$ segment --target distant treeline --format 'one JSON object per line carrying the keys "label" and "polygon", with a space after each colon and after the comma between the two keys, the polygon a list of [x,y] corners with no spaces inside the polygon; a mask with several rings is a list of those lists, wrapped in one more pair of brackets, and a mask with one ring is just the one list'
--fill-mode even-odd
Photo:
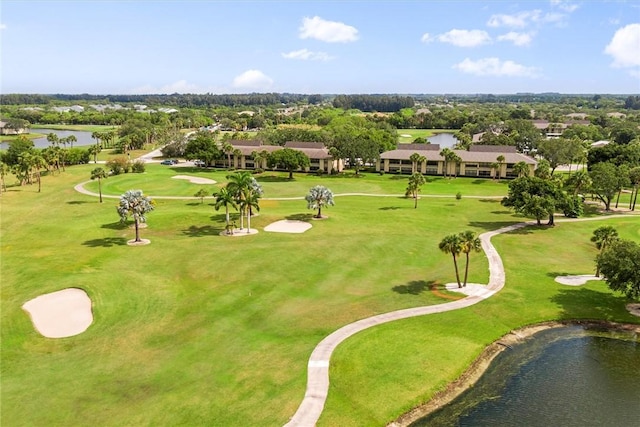
{"label": "distant treeline", "polygon": [[409,96],[387,95],[359,95],[336,95],[333,101],[334,108],[341,108],[346,110],[351,109],[357,109],[364,112],[397,112],[404,108],[412,108],[415,104],[414,99]]}
{"label": "distant treeline", "polygon": [[366,112],[397,112],[404,108],[413,108],[415,103],[430,102],[442,103],[459,102],[496,104],[509,103],[565,103],[579,106],[597,108],[604,102],[614,101],[618,105],[623,104],[626,109],[640,109],[640,95],[602,94],[521,93],[496,95],[490,94],[411,94],[407,95],[389,94],[358,94],[354,95],[338,94],[252,93],[250,94],[160,94],[136,95],[42,94],[0,94],[0,105],[52,105],[75,102],[84,102],[100,104],[109,103],[130,103],[147,104],[155,106],[173,106],[187,108],[193,107],[276,106],[308,103],[314,105],[332,101],[335,108],[356,109]]}
{"label": "distant treeline", "polygon": [[252,106],[271,106],[276,105],[301,103],[318,104],[325,98],[321,95],[313,95],[280,93],[253,93],[251,94],[229,94],[225,95],[199,94],[113,95],[69,94],[54,94],[50,95],[32,94],[8,94],[0,96],[0,104],[5,105],[43,105],[56,103],[61,101],[70,102],[113,103],[133,103],[184,107],[213,106],[225,106],[229,107],[241,105]]}

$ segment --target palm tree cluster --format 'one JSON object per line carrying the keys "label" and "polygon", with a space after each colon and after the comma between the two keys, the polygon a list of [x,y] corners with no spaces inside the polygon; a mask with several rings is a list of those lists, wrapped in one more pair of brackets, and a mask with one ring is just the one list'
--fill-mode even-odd
{"label": "palm tree cluster", "polygon": [[[476,236],[473,231],[468,230],[457,234],[452,234],[444,237],[439,244],[439,249],[445,253],[452,255],[456,276],[456,280],[459,288],[466,287],[468,275],[469,259],[470,252],[480,252],[482,248],[480,238]],[[461,282],[460,277],[457,260],[460,253],[464,253],[466,257],[465,269],[463,282]]]}
{"label": "palm tree cluster", "polygon": [[263,192],[262,188],[249,171],[239,171],[227,176],[228,181],[227,185],[218,192],[213,194],[216,197],[215,208],[218,211],[221,207],[225,207],[226,232],[229,236],[233,234],[233,228],[230,222],[229,208],[233,208],[239,210],[240,216],[240,230],[244,230],[244,219],[246,215],[247,227],[246,232],[250,233],[250,221],[254,209],[260,211],[259,200],[262,196]]}

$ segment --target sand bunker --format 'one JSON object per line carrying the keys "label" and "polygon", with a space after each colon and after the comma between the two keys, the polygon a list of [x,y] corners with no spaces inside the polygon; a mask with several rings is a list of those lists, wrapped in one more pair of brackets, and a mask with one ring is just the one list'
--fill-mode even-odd
{"label": "sand bunker", "polygon": [[45,337],[52,338],[62,338],[77,335],[85,331],[91,324],[93,320],[91,308],[91,301],[87,294],[83,290],[75,288],[71,288],[39,296],[25,303],[22,307],[30,316],[36,330]]}
{"label": "sand bunker", "polygon": [[408,134],[403,134],[399,135],[402,137],[409,138],[413,136],[409,134]]}
{"label": "sand bunker", "polygon": [[580,286],[586,284],[587,281],[596,280],[602,280],[602,278],[594,275],[569,275],[565,276],[556,276],[555,281],[561,284],[571,286]]}
{"label": "sand bunker", "polygon": [[204,178],[185,175],[177,175],[172,177],[174,179],[182,179],[187,180],[192,183],[199,184],[216,184],[216,181],[210,179]]}
{"label": "sand bunker", "polygon": [[306,222],[297,220],[282,220],[270,224],[263,229],[268,232],[293,233],[303,233],[312,227],[312,225]]}

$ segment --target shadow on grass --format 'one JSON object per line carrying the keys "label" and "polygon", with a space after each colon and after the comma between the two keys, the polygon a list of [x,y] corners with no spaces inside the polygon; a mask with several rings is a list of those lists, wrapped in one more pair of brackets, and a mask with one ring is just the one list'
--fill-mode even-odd
{"label": "shadow on grass", "polygon": [[72,205],[79,205],[91,203],[92,202],[86,201],[68,201],[67,204]]}
{"label": "shadow on grass", "polygon": [[547,276],[554,279],[559,276],[563,276],[578,275],[579,273],[560,272],[549,272],[545,274],[547,275]]}
{"label": "shadow on grass", "polygon": [[93,247],[104,247],[123,246],[127,244],[127,239],[122,237],[108,237],[106,238],[89,240],[82,243],[84,246]]}
{"label": "shadow on grass", "polygon": [[114,230],[122,230],[127,228],[133,223],[125,222],[125,223],[118,221],[118,222],[106,224],[104,224],[100,227],[102,228]]}
{"label": "shadow on grass", "polygon": [[429,291],[435,283],[434,281],[427,281],[422,280],[418,281],[411,281],[405,285],[397,285],[392,288],[393,291],[399,294],[403,294],[418,295],[426,291]]}
{"label": "shadow on grass", "polygon": [[499,215],[503,215],[512,214],[512,212],[508,210],[503,210],[505,211],[491,211],[492,214]]}
{"label": "shadow on grass", "polygon": [[256,181],[261,182],[291,182],[292,180],[287,177],[279,176],[267,175],[265,176],[260,176],[256,177]]}
{"label": "shadow on grass", "polygon": [[222,227],[216,227],[208,225],[204,226],[190,226],[188,229],[182,230],[183,234],[184,234],[190,237],[199,237],[219,235],[225,229]]}
{"label": "shadow on grass", "polygon": [[479,202],[484,203],[489,203],[500,204],[501,200],[495,199],[479,199]]}
{"label": "shadow on grass", "polygon": [[285,217],[285,219],[290,220],[305,221],[309,221],[313,219],[314,214],[310,213],[299,213],[295,214],[292,214]]}
{"label": "shadow on grass", "polygon": [[617,318],[626,311],[624,305],[630,301],[626,297],[614,295],[608,292],[603,292],[581,287],[582,288],[563,289],[549,299],[562,308],[561,317],[568,319],[573,319],[584,318],[586,314],[593,316],[594,311],[596,314],[596,318],[600,318],[610,320]]}
{"label": "shadow on grass", "polygon": [[[395,210],[406,209],[406,207],[394,206],[389,206],[385,207],[382,207],[378,208],[379,210],[386,211],[391,211]],[[413,208],[413,204],[411,207]]]}

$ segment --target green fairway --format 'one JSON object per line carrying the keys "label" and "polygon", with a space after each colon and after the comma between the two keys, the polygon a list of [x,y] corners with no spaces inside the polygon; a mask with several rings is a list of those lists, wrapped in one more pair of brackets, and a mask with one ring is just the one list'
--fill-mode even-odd
{"label": "green fairway", "polygon": [[[250,221],[257,235],[229,238],[218,235],[224,228],[224,210],[214,211],[213,200],[160,199],[140,235],[152,241],[149,246],[127,247],[135,232],[119,222],[115,199],[99,199],[75,192],[74,185],[88,180],[94,165],[68,167],[66,173],[44,177],[40,194],[36,186],[12,187],[2,195],[1,244],[1,426],[58,425],[186,425],[281,426],[294,414],[305,392],[307,359],[317,343],[334,330],[358,319],[398,309],[447,302],[452,295],[431,293],[430,288],[454,280],[451,258],[438,250],[438,242],[447,234],[470,229],[479,233],[522,221],[494,199],[464,197],[506,195],[507,181],[430,178],[421,193],[450,196],[446,198],[423,197],[416,210],[411,199],[402,197],[409,177],[366,173],[360,178],[296,174],[292,182],[279,173],[269,172],[256,176],[264,189],[264,198],[303,197],[313,185],[326,185],[336,194],[353,193],[389,194],[393,197],[340,196],[334,206],[322,211],[330,219],[310,222],[313,227],[303,234],[265,233],[264,226],[281,219],[311,219],[305,200],[262,200],[260,214]],[[591,318],[639,323],[624,310],[624,299],[610,293],[603,283],[592,282],[581,288],[565,288],[552,281],[555,273],[589,274],[597,251],[589,239],[592,230],[605,223],[616,226],[623,237],[640,241],[639,217],[626,219],[579,223],[559,223],[554,229],[534,228],[494,238],[507,270],[506,288],[489,300],[463,310],[396,322],[362,332],[339,346],[331,364],[331,390],[320,425],[384,425],[456,378],[485,346],[512,328],[549,319]],[[80,336],[48,340],[36,332],[21,305],[35,296],[71,287],[83,288],[93,300],[94,323]],[[199,188],[220,189],[228,172],[152,164],[144,174],[126,174],[102,180],[104,194],[118,196],[133,187],[153,196],[193,196]],[[472,254],[469,282],[487,283],[489,266],[483,254]],[[211,178],[219,183],[207,186],[171,178],[177,174]],[[85,188],[97,192],[98,182],[89,182]]]}
{"label": "green fairway", "polygon": [[[382,174],[366,172],[357,176],[350,171],[337,176],[327,175],[318,176],[314,174],[294,173],[294,180],[287,179],[288,174],[279,172],[265,172],[254,176],[264,189],[266,198],[292,197],[304,197],[312,186],[321,185],[329,188],[336,194],[354,193],[385,194],[402,196],[406,191],[409,175]],[[147,166],[147,171],[143,174],[126,174],[104,180],[102,184],[104,194],[119,195],[132,188],[140,188],[152,196],[191,196],[203,185],[193,184],[181,179],[170,179],[177,175],[186,175],[211,179],[219,183],[211,187],[213,192],[225,184],[227,175],[232,172],[223,170],[205,169],[193,167],[176,167],[153,164]],[[422,194],[449,196],[454,198],[458,191],[464,196],[482,196],[491,197],[506,196],[508,189],[508,181],[487,179],[426,177],[427,182],[422,188]],[[84,185],[87,189],[95,192],[99,191],[97,181]],[[407,206],[412,203],[407,199]]]}

